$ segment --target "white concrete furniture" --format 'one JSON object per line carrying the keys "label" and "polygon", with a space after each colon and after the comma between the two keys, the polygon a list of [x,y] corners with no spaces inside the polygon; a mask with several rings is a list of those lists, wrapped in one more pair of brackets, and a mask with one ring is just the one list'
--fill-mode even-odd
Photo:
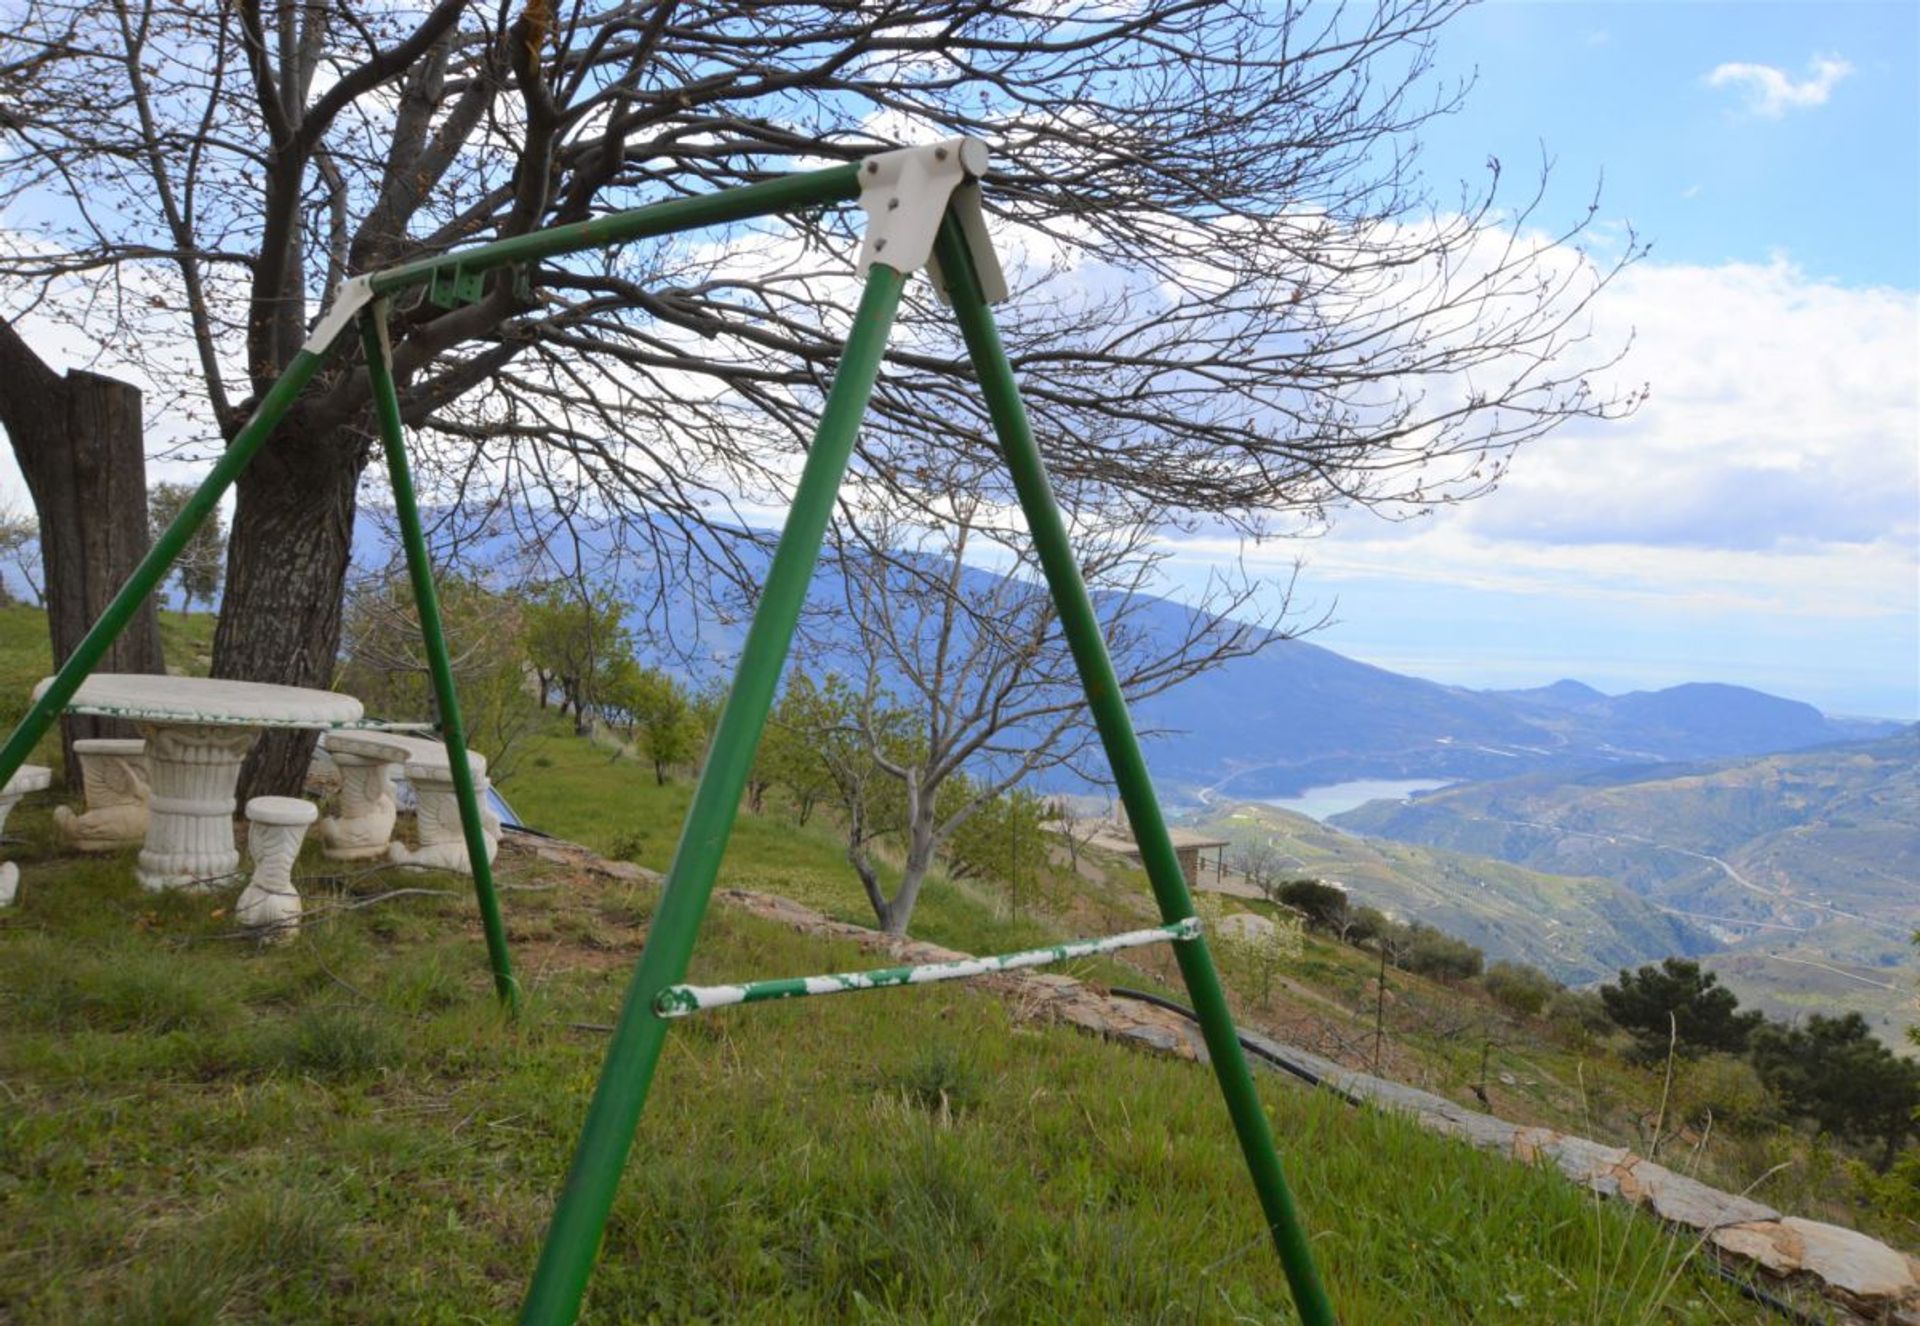
{"label": "white concrete furniture", "polygon": [[379,732],[329,732],[321,739],[342,780],[335,814],[320,820],[316,832],[327,858],[348,861],[386,858],[397,811],[390,783],[397,766],[405,763],[411,752],[399,739]]}
{"label": "white concrete furniture", "polygon": [[72,746],[80,765],[85,801],[85,813],[77,813],[67,806],[57,806],[52,814],[56,828],[67,847],[84,852],[111,852],[143,842],[148,826],[150,792],[144,741],[136,739],[77,739]]}
{"label": "white concrete furniture", "polygon": [[[51,770],[45,766],[22,765],[0,791],[0,832],[4,832],[5,823],[15,805],[28,793],[46,789],[51,784]],[[19,881],[19,867],[11,862],[0,863],[0,907],[11,905],[17,893]]]}
{"label": "white concrete furniture", "polygon": [[[410,758],[403,767],[416,796],[418,847],[412,850],[395,841],[389,850],[389,857],[394,863],[473,874],[450,765],[443,745],[435,747],[432,756]],[[492,863],[497,852],[501,827],[498,817],[487,803],[488,782],[485,757],[469,750],[468,757],[473,774],[488,862]]]}
{"label": "white concrete furniture", "polygon": [[[343,779],[338,814],[321,822],[318,832],[325,852],[332,859],[359,860],[383,856],[399,864],[471,873],[450,766],[443,741],[381,730],[380,732],[329,732],[322,741]],[[415,796],[419,847],[411,849],[390,839],[397,810],[389,783],[397,767],[403,770]],[[501,823],[486,801],[489,788],[486,757],[469,750],[468,757],[480,808],[490,864],[497,851]]]}
{"label": "white concrete furniture", "polygon": [[[135,873],[142,886],[153,891],[198,887],[233,874],[240,863],[233,832],[236,784],[242,761],[262,727],[331,728],[359,723],[363,713],[359,700],[347,695],[303,688],[189,677],[96,673],[81,683],[67,711],[123,718],[139,724],[146,736],[150,781],[149,826]],[[51,682],[49,677],[35,689],[36,699]]]}
{"label": "white concrete furniture", "polygon": [[235,905],[234,917],[242,926],[258,931],[264,942],[286,942],[294,937],[301,915],[301,900],[290,873],[307,829],[318,817],[317,807],[304,799],[266,796],[251,798],[245,806],[248,823],[248,854],[254,864],[250,879]]}

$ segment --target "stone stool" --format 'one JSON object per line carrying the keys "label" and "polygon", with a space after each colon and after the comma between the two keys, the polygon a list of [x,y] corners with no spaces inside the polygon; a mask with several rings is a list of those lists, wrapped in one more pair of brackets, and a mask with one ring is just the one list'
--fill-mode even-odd
{"label": "stone stool", "polygon": [[[5,822],[14,806],[28,793],[49,788],[51,781],[51,770],[45,766],[22,765],[0,791],[0,832],[4,832]],[[0,907],[11,905],[16,895],[19,882],[19,869],[13,862],[0,863]]]}
{"label": "stone stool", "polygon": [[[451,768],[443,757],[436,760],[409,760],[405,766],[406,776],[416,795],[418,847],[412,850],[396,840],[391,846],[388,858],[397,864],[472,873]],[[482,822],[489,865],[497,852],[501,823],[486,801],[490,789],[484,756],[468,751]]]}
{"label": "stone stool", "polygon": [[234,916],[243,926],[261,931],[261,938],[268,942],[284,942],[293,938],[301,913],[301,901],[290,874],[307,828],[318,818],[318,808],[311,803],[297,798],[265,796],[250,799],[245,806],[248,823],[248,853],[255,865],[248,884],[235,905]]}
{"label": "stone stool", "polygon": [[53,811],[55,826],[68,847],[85,852],[110,852],[143,843],[148,828],[149,776],[145,757],[146,743],[138,739],[77,739],[72,746],[80,764],[86,811],[78,814],[64,805]]}
{"label": "stone stool", "polygon": [[394,769],[408,760],[409,747],[377,734],[336,731],[327,733],[322,742],[340,774],[341,783],[336,814],[320,820],[315,832],[327,858],[350,861],[386,857],[397,811],[390,784]]}

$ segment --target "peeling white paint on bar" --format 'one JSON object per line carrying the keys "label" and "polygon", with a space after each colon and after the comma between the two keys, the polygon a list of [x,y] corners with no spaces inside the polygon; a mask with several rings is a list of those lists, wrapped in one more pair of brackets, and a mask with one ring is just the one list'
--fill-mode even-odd
{"label": "peeling white paint on bar", "polygon": [[677,1018],[699,1011],[733,1005],[890,987],[928,984],[1038,966],[1162,942],[1184,942],[1198,937],[1202,928],[1198,918],[1191,917],[1172,924],[1099,938],[1073,941],[1025,951],[930,964],[713,986],[677,985],[664,988],[654,1000],[654,1012],[662,1018]]}

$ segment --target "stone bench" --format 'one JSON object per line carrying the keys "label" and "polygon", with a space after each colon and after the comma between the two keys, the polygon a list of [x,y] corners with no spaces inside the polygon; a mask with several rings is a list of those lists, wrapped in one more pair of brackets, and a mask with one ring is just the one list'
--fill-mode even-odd
{"label": "stone bench", "polygon": [[81,771],[85,810],[79,814],[66,805],[54,808],[54,825],[68,848],[84,852],[112,852],[143,843],[149,824],[150,781],[144,739],[77,739],[72,746]]}
{"label": "stone bench", "polygon": [[[316,831],[326,857],[339,860],[369,860],[385,857],[394,863],[471,873],[451,767],[444,742],[395,732],[327,732],[322,742],[342,776],[337,814],[322,820]],[[419,846],[411,849],[391,838],[397,810],[390,784],[397,766],[415,792]],[[487,803],[488,782],[486,757],[469,750],[468,759],[480,808],[489,864],[497,851],[501,824]]]}
{"label": "stone bench", "polygon": [[[4,832],[5,823],[12,810],[23,797],[31,792],[44,790],[51,785],[51,770],[45,766],[22,765],[0,790],[0,833]],[[11,905],[16,895],[19,882],[19,867],[11,862],[0,863],[0,907]]]}

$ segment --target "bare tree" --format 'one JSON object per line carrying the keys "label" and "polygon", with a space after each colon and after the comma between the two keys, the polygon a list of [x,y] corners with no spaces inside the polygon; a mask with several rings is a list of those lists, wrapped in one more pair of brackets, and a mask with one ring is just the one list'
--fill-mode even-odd
{"label": "bare tree", "polygon": [[[905,934],[927,871],[946,842],[983,807],[1039,772],[1065,769],[1094,782],[1102,769],[1084,692],[1030,544],[1023,533],[997,527],[972,475],[952,474],[954,492],[937,524],[915,525],[871,510],[842,525],[843,549],[836,565],[843,603],[845,649],[855,669],[850,721],[861,737],[859,756],[876,768],[901,802],[902,873],[893,897],[886,895],[871,857],[851,841],[849,857],[885,930]],[[1256,587],[1250,583],[1226,584],[1202,608],[1185,609],[1151,595],[1161,558],[1152,551],[1147,525],[1079,512],[1077,550],[1125,696],[1134,703],[1227,660],[1253,653],[1280,636],[1268,626],[1235,616],[1251,610]],[[869,797],[871,778],[858,786]]]}
{"label": "bare tree", "polygon": [[[745,183],[777,171],[960,132],[986,137],[999,155],[988,193],[1021,285],[1004,332],[1061,482],[1246,527],[1351,501],[1411,509],[1490,488],[1511,450],[1573,416],[1606,416],[1632,404],[1588,383],[1614,352],[1587,345],[1583,309],[1618,266],[1577,261],[1535,228],[1536,194],[1496,205],[1497,176],[1446,201],[1422,192],[1415,135],[1463,92],[1431,80],[1431,45],[1460,0],[1381,0],[1330,9],[1169,0],[1114,7],[971,0],[793,8],[744,0],[479,4],[472,0],[22,1],[0,45],[0,202],[16,229],[0,257],[0,311],[68,321],[164,386],[162,404],[229,438],[301,344],[324,296],[343,276],[624,206]],[[404,419],[425,432],[423,471],[451,514],[507,509],[529,524],[642,512],[628,530],[662,556],[725,559],[736,500],[781,494],[847,323],[852,222],[834,212],[696,240],[662,240],[493,276],[476,303],[416,302],[394,320]],[[365,373],[337,364],[314,382],[239,484],[214,669],[220,675],[323,685],[333,669],[358,488],[370,455]],[[917,290],[859,450],[862,471],[882,484],[925,470],[930,448],[984,455],[984,420],[950,330]],[[252,791],[295,783],[310,736],[263,741],[247,776]]]}

